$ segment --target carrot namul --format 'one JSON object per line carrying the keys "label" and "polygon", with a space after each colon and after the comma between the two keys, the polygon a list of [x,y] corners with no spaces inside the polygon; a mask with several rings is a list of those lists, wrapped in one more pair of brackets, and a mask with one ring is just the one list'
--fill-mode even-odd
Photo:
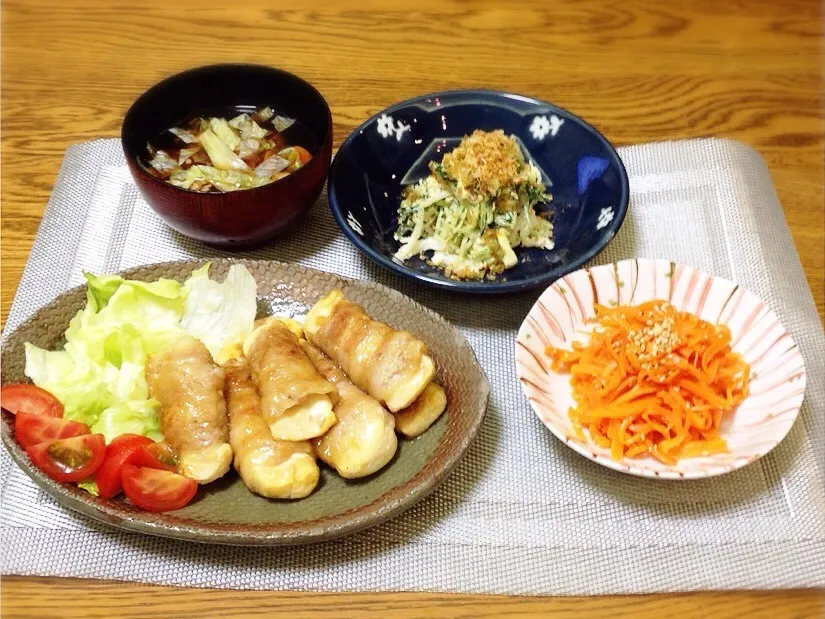
{"label": "carrot namul", "polygon": [[611,451],[612,459],[619,460],[649,454],[667,464],[673,464],[680,458],[727,452],[726,442],[719,434],[720,423],[748,394],[749,366],[731,347],[731,332],[726,326],[712,324],[692,314],[678,310],[669,303],[657,300],[634,306],[595,306],[594,327],[588,342],[574,342],[572,350],[547,347],[553,371],[570,371],[575,405],[568,410],[576,434],[585,441],[585,428],[596,444]]}

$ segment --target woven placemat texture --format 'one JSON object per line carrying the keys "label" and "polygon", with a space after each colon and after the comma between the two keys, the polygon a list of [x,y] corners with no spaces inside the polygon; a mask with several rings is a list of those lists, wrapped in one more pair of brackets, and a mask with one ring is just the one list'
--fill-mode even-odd
{"label": "woven placemat texture", "polygon": [[[531,411],[516,379],[513,355],[516,330],[540,291],[495,298],[469,297],[431,289],[389,274],[362,257],[337,229],[323,195],[301,227],[262,250],[242,254],[246,257],[286,261],[390,285],[443,315],[465,333],[491,382],[491,406],[479,437],[449,480],[426,500],[391,522],[339,541],[297,548],[248,548],[208,546],[125,533],[95,523],[55,505],[2,453],[1,529],[4,573],[104,578],[203,587],[320,590],[406,590],[525,594],[607,594],[714,589],[764,589],[825,586],[825,367],[825,336],[766,166],[754,151],[737,142],[710,139],[631,146],[619,150],[631,179],[631,207],[623,228],[596,264],[637,257],[670,259],[737,281],[761,297],[775,310],[802,350],[808,368],[808,389],[801,416],[786,439],[765,459],[724,477],[692,482],[644,480],[608,470],[577,455],[552,436]],[[101,140],[69,148],[8,320],[7,331],[59,293],[83,282],[81,271],[109,272],[153,262],[226,255],[183,237],[166,227],[143,202],[129,176],[117,140]]]}

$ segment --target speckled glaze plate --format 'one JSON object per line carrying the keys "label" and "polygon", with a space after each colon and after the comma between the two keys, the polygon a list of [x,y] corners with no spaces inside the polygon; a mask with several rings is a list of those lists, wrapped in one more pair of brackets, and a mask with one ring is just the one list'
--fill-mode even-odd
{"label": "speckled glaze plate", "polygon": [[[485,415],[490,386],[468,343],[460,332],[438,315],[397,292],[374,283],[357,281],[307,268],[268,261],[212,260],[211,275],[222,279],[231,263],[245,263],[258,283],[259,315],[301,315],[331,288],[340,288],[348,298],[363,305],[370,315],[397,328],[406,328],[426,343],[437,366],[437,379],[447,392],[448,404],[445,414],[423,435],[413,440],[400,439],[397,455],[382,471],[362,480],[346,481],[324,466],[318,489],[306,499],[291,502],[269,500],[250,493],[234,471],[222,479],[201,488],[196,499],[184,509],[160,515],[138,510],[122,499],[106,500],[94,497],[72,485],[56,483],[33,466],[13,437],[12,415],[3,412],[1,430],[3,443],[17,464],[45,491],[61,504],[104,523],[142,533],[201,542],[246,545],[284,545],[329,540],[370,527],[401,513],[435,489],[450,473],[476,436]],[[54,299],[10,334],[2,350],[2,384],[24,382],[24,342],[28,341],[44,348],[57,348],[71,318],[85,303],[85,287],[78,287]],[[123,272],[126,277],[150,281],[165,277],[183,281],[202,261],[185,261],[145,266]]]}
{"label": "speckled glaze plate", "polygon": [[[774,313],[756,295],[725,279],[702,273],[691,267],[666,261],[638,259],[582,269],[556,281],[540,297],[522,324],[518,334],[515,354],[518,377],[534,411],[555,436],[583,456],[609,468],[637,476],[668,479],[693,479],[710,477],[730,472],[748,464],[767,454],[788,434],[799,412],[805,392],[806,376],[803,358],[799,349]],[[595,315],[594,304],[634,306],[655,299],[669,300],[678,310],[690,312],[711,323],[728,325],[732,335],[732,347],[752,367],[749,394],[733,413],[723,418],[719,433],[727,441],[729,452],[705,457],[684,458],[671,467],[651,457],[611,459],[610,450],[576,437],[568,411],[574,403],[568,373],[552,372],[545,350],[546,346],[570,349],[573,340],[586,338],[585,320]]]}

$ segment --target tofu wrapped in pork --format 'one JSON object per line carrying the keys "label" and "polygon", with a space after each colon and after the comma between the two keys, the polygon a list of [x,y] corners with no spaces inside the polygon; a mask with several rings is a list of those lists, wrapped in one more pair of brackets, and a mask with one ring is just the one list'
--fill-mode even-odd
{"label": "tofu wrapped in pork", "polygon": [[263,418],[269,426],[273,437],[280,440],[299,441],[310,439],[324,434],[336,421],[332,405],[337,401],[338,393],[334,385],[322,377],[302,349],[295,334],[280,320],[272,318],[260,322],[244,342],[243,350],[260,397],[260,407]]}
{"label": "tofu wrapped in pork", "polygon": [[393,457],[397,448],[394,417],[380,403],[354,385],[347,377],[344,372],[319,350],[304,340],[302,344],[303,349],[321,373],[336,386],[340,397],[333,410],[339,421],[325,434],[313,441],[319,458],[332,467],[344,478],[357,478],[369,475],[383,468]]}
{"label": "tofu wrapped in pork", "polygon": [[161,403],[161,427],[164,437],[177,455],[179,469],[182,474],[204,485],[223,476],[229,470],[232,460],[232,450],[229,443],[229,431],[224,392],[224,372],[213,360],[208,350],[200,340],[190,336],[183,336],[148,359],[146,367],[146,377],[150,396]]}
{"label": "tofu wrapped in pork", "polygon": [[361,306],[346,300],[340,290],[333,290],[315,304],[308,313],[304,326],[304,332],[307,339],[339,365],[354,384],[384,405],[394,413],[411,405],[433,379],[435,372],[435,366],[427,351],[425,344],[406,331],[399,331],[372,319]]}
{"label": "tofu wrapped in pork", "polygon": [[447,400],[444,389],[432,381],[411,405],[395,413],[395,424],[398,431],[405,436],[409,438],[417,437],[425,431],[439,418],[446,408]]}
{"label": "tofu wrapped in pork", "polygon": [[260,399],[248,366],[245,362],[235,360],[226,365],[225,395],[227,403],[230,431],[230,443],[234,452],[234,465],[244,483],[252,492],[268,498],[283,499],[298,499],[308,496],[318,484],[320,472],[308,442],[279,441],[273,438],[268,424],[264,421],[260,409]]}

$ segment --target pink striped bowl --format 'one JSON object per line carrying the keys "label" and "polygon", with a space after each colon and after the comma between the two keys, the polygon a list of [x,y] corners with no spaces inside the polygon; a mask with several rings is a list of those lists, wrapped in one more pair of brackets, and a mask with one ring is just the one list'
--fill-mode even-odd
{"label": "pink striped bowl", "polygon": [[[638,259],[579,270],[556,281],[540,297],[527,316],[518,333],[515,354],[518,377],[533,410],[554,435],[583,456],[612,469],[638,476],[671,479],[697,479],[727,473],[752,462],[768,453],[787,435],[797,416],[804,397],[806,376],[803,358],[797,346],[773,312],[752,293],[725,279],[705,274],[687,266],[664,261]],[[586,340],[588,329],[584,320],[594,315],[593,303],[635,305],[654,299],[668,300],[678,309],[690,312],[712,323],[728,325],[733,335],[733,350],[741,354],[751,367],[750,395],[723,421],[721,433],[728,443],[729,453],[682,459],[674,466],[666,465],[650,456],[614,461],[608,450],[576,437],[567,412],[574,402],[568,375],[551,371],[545,346],[570,348],[573,340]]]}

